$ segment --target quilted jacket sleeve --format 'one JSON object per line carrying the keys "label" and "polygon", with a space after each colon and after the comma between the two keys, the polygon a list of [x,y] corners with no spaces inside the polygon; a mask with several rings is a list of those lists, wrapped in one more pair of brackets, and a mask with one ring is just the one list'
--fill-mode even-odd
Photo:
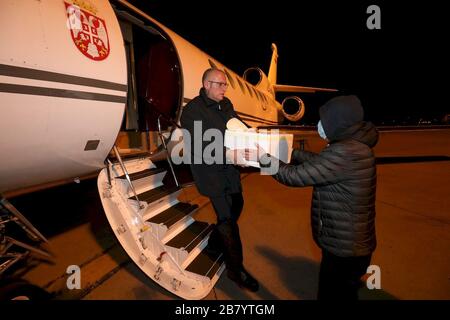
{"label": "quilted jacket sleeve", "polygon": [[[332,184],[342,181],[346,176],[346,166],[345,159],[339,152],[338,148],[329,147],[325,149],[319,154],[301,151],[296,153],[296,160],[300,160],[302,162],[297,165],[287,164],[273,157],[270,157],[270,166],[276,167],[273,163],[273,161],[278,161],[278,169],[273,176],[279,182],[286,185],[299,187]],[[264,158],[264,155],[261,159],[261,164],[267,167],[268,157]]]}

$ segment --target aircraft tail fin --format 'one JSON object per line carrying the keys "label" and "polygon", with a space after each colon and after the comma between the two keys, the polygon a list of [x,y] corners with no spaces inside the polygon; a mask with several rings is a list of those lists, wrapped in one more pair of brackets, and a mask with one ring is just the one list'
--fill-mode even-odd
{"label": "aircraft tail fin", "polygon": [[272,56],[268,75],[268,79],[273,88],[275,92],[283,92],[300,93],[305,92],[309,93],[322,92],[335,92],[339,90],[328,88],[309,87],[301,86],[296,86],[277,84],[277,72],[278,50],[276,44],[272,43],[271,47],[272,51]]}
{"label": "aircraft tail fin", "polygon": [[272,43],[271,47],[272,51],[272,56],[270,66],[269,68],[268,79],[271,84],[274,85],[277,83],[277,68],[278,52],[277,47],[275,43]]}

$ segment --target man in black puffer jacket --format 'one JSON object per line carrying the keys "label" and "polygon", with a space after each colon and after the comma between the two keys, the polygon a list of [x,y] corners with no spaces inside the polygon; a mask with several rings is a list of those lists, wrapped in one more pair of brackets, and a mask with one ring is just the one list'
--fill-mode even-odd
{"label": "man in black puffer jacket", "polygon": [[[363,121],[363,109],[357,96],[340,96],[332,99],[319,109],[320,117],[318,130],[321,137],[328,140],[329,144],[319,154],[295,149],[292,154],[292,164],[279,163],[279,171],[272,176],[278,181],[286,185],[295,187],[314,186],[311,210],[311,221],[314,240],[322,250],[322,259],[320,269],[318,299],[357,299],[357,293],[360,277],[365,274],[370,262],[372,253],[376,246],[375,221],[376,171],[374,155],[372,149],[378,141],[378,132],[372,123]],[[262,167],[277,159],[272,158],[267,153],[259,158]],[[259,154],[264,153],[260,149]]]}
{"label": "man in black puffer jacket", "polygon": [[[191,145],[190,152],[192,158],[191,169],[197,188],[202,195],[209,197],[215,211],[217,219],[217,224],[208,241],[208,248],[223,251],[228,277],[242,287],[254,292],[259,289],[259,282],[244,268],[243,259],[243,252],[239,229],[237,222],[243,209],[244,201],[242,194],[242,188],[239,171],[234,164],[243,163],[238,160],[244,157],[238,155],[238,150],[230,150],[224,147],[223,140],[218,143],[223,150],[213,155],[218,159],[213,159],[207,155],[207,149],[210,143],[206,137],[208,131],[215,130],[224,138],[227,122],[231,119],[238,117],[230,100],[224,96],[228,86],[226,75],[222,70],[212,68],[205,71],[202,78],[202,87],[199,94],[184,107],[180,121],[183,128],[189,133]],[[195,144],[198,144],[198,151]]]}

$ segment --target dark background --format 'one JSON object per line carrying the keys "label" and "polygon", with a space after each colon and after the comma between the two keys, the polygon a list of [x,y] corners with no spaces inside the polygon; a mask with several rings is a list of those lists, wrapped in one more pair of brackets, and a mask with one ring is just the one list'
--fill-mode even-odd
{"label": "dark background", "polygon": [[[420,120],[441,123],[444,115],[450,113],[448,102],[436,96],[444,91],[448,67],[444,57],[449,58],[448,49],[443,49],[448,39],[448,28],[442,2],[433,3],[428,1],[423,3],[406,1],[274,1],[270,2],[250,1],[156,1],[130,0],[138,7],[237,73],[242,75],[247,67],[258,66],[267,74],[271,55],[270,44],[275,41],[279,49],[278,70],[278,83],[283,84],[338,88],[341,94],[357,94],[360,98],[366,111],[366,118],[378,124],[417,124]],[[304,93],[299,95],[306,103],[306,115],[299,123],[312,124],[318,120],[318,107],[334,95],[329,93],[310,94]],[[377,4],[381,10],[381,30],[370,30],[365,26],[369,14],[365,12],[370,4]],[[278,95],[279,102],[285,96]]]}

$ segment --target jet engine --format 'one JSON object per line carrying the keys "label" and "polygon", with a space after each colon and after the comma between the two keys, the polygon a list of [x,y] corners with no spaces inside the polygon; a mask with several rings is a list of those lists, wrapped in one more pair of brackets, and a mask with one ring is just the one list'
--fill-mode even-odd
{"label": "jet engine", "polygon": [[284,117],[290,121],[295,122],[301,119],[303,116],[305,112],[305,106],[303,100],[296,96],[289,96],[284,99],[282,103],[282,112]]}
{"label": "jet engine", "polygon": [[254,86],[259,89],[266,90],[270,87],[269,81],[268,81],[267,77],[261,69],[256,67],[253,67],[246,69],[243,75],[243,78],[248,82]]}

